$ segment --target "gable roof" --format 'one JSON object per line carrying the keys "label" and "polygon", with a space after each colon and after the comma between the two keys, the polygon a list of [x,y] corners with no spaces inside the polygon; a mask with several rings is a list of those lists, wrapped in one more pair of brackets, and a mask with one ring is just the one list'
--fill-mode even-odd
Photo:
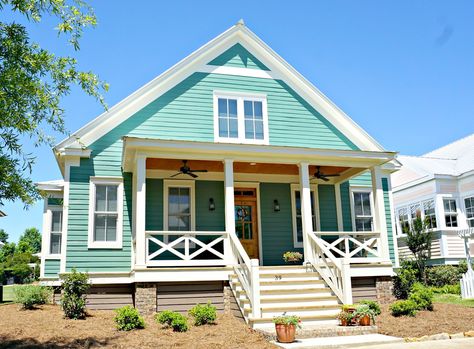
{"label": "gable roof", "polygon": [[[209,71],[209,66],[212,66],[213,60],[236,45],[241,45],[249,54],[249,58],[266,68],[271,71],[262,70],[258,71],[263,75],[271,73],[271,77],[283,80],[313,106],[316,110],[339,130],[361,150],[370,151],[384,151],[383,147],[372,138],[358,125],[298,72],[243,24],[243,20],[239,22],[142,87],[87,124],[54,147],[56,155],[65,154],[67,149],[84,149],[138,111],[153,101],[188,76],[197,71]],[[245,74],[249,69],[244,68],[227,67],[239,71],[235,74]],[[214,67],[218,69],[222,67]]]}

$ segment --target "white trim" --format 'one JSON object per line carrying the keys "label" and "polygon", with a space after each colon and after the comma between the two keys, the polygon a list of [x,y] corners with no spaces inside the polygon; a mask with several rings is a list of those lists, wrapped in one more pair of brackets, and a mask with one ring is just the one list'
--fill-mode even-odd
{"label": "white trim", "polygon": [[257,69],[236,67],[224,66],[220,66],[208,65],[206,64],[197,69],[198,72],[202,72],[207,73],[224,75],[241,76],[258,78],[269,79],[281,79],[281,76],[273,72],[264,70]]}
{"label": "white trim", "polygon": [[[62,254],[62,247],[63,234],[64,230],[63,225],[63,217],[64,213],[63,211],[63,207],[58,205],[48,205],[46,215],[46,230],[44,225],[43,228],[43,238],[47,244],[46,247],[45,253],[43,253],[46,259],[60,259]],[[60,250],[61,248],[61,253],[57,254],[51,254],[51,237],[52,233],[61,234],[61,243]],[[52,228],[52,217],[53,211],[61,212],[61,232],[53,232],[51,228]]]}
{"label": "white trim", "polygon": [[471,197],[474,201],[474,192],[472,193],[466,193],[462,196],[460,198],[462,204],[464,215],[464,217],[466,221],[467,227],[469,227],[469,221],[472,220],[474,221],[474,217],[472,218],[468,218],[467,215],[466,199],[470,199]]}
{"label": "white trim", "polygon": [[[293,246],[296,248],[303,248],[303,241],[298,243],[297,238],[297,233],[296,210],[296,199],[295,195],[296,191],[300,191],[300,201],[301,197],[300,185],[292,183],[290,186],[291,192],[291,204],[292,226]],[[317,213],[317,207],[316,202],[318,193],[316,184],[310,184],[310,190],[313,194],[313,202],[312,202],[315,213],[315,227],[312,229],[319,231],[319,221]]]}
{"label": "white trim", "polygon": [[[90,177],[89,188],[89,202],[88,247],[90,249],[121,249],[123,242],[123,190],[123,177]],[[95,212],[96,190],[96,185],[113,185],[117,186],[117,211],[116,234],[116,241],[94,241],[94,222]]]}
{"label": "white trim", "polygon": [[374,218],[375,214],[373,194],[373,190],[371,188],[364,186],[366,187],[360,186],[350,186],[349,188],[350,196],[351,214],[352,230],[357,232],[356,227],[356,223],[355,221],[356,217],[355,210],[354,193],[369,193],[369,197],[371,213],[372,223],[372,231],[376,231],[375,224],[375,220]]}
{"label": "white trim", "polygon": [[[256,144],[263,145],[269,145],[269,135],[267,101],[266,95],[254,93],[229,91],[214,91],[213,96],[214,127],[214,141],[218,143]],[[219,98],[228,99],[236,99],[237,104],[238,138],[222,137],[219,134],[219,124],[218,101]],[[264,138],[260,140],[258,139],[246,139],[245,134],[244,101],[254,101],[262,103],[262,110],[263,126]]]}
{"label": "white trim", "polygon": [[336,183],[334,186],[335,190],[336,211],[337,219],[338,231],[344,231],[343,221],[342,208],[341,196],[340,187],[340,183]]}
{"label": "white trim", "polygon": [[145,267],[147,251],[145,250],[146,246],[145,232],[146,226],[146,157],[142,154],[138,154],[134,166],[134,173],[133,178],[135,178],[135,184],[136,186],[134,191],[136,200],[135,203],[135,245],[136,257],[134,262],[132,265],[141,267]]}

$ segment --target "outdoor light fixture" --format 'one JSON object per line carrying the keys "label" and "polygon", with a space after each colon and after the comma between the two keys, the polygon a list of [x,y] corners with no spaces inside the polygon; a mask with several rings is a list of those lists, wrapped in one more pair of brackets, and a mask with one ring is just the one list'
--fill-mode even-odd
{"label": "outdoor light fixture", "polygon": [[279,212],[280,210],[280,205],[277,199],[276,198],[273,202],[273,206],[274,212]]}
{"label": "outdoor light fixture", "polygon": [[215,209],[215,205],[214,200],[215,199],[211,198],[209,200],[209,211],[214,211]]}

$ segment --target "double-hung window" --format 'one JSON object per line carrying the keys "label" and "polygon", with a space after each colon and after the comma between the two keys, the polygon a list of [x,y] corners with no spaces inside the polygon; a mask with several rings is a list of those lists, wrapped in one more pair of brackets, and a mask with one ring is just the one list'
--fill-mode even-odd
{"label": "double-hung window", "polygon": [[260,144],[268,144],[268,123],[266,97],[264,96],[247,95],[234,93],[214,93],[215,139],[218,142],[237,143]]}
{"label": "double-hung window", "polygon": [[[292,191],[293,211],[293,225],[294,247],[303,247],[303,232],[302,223],[301,200],[301,194],[300,190],[295,189]],[[315,201],[315,192],[312,188],[310,192],[311,203],[312,227],[313,231],[317,230],[316,218]]]}
{"label": "double-hung window", "polygon": [[435,204],[434,200],[430,200],[423,202],[423,211],[425,219],[425,221],[430,229],[434,229],[437,228],[436,214],[435,209]]}
{"label": "double-hung window", "polygon": [[102,178],[97,177],[91,178],[90,185],[89,216],[89,237],[88,242],[89,248],[122,248],[122,226],[123,204],[123,185],[121,179],[109,178]]}
{"label": "double-hung window", "polygon": [[474,195],[473,197],[469,197],[464,199],[465,205],[467,222],[469,227],[474,228]]}
{"label": "double-hung window", "polygon": [[399,226],[400,225],[401,232],[399,233],[404,234],[406,229],[410,229],[410,224],[408,214],[408,209],[405,207],[398,209]]}
{"label": "double-hung window", "polygon": [[365,192],[361,191],[359,192],[353,192],[354,217],[355,221],[355,227],[356,231],[373,231],[373,219],[371,205],[370,192]]}
{"label": "double-hung window", "polygon": [[[168,231],[180,231],[187,232],[195,230],[194,207],[194,181],[189,181],[181,180],[177,181],[171,180],[166,180],[164,183],[164,228]],[[175,235],[165,235],[164,240],[167,242],[171,242],[180,236]]]}
{"label": "double-hung window", "polygon": [[458,227],[457,216],[456,200],[454,199],[444,199],[443,202],[445,214],[445,219],[446,227]]}
{"label": "double-hung window", "polygon": [[52,209],[51,212],[51,219],[50,236],[50,240],[49,253],[53,255],[57,254],[61,254],[62,227],[62,210],[58,209]]}

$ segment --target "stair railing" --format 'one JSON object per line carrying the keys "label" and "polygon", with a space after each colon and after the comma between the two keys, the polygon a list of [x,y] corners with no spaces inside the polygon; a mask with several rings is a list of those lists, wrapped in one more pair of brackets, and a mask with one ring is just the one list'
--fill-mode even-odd
{"label": "stair railing", "polygon": [[253,318],[261,318],[260,295],[259,264],[259,259],[250,259],[249,257],[235,233],[230,233],[229,238],[230,248],[232,252],[234,270],[243,289],[246,293],[251,305]]}

